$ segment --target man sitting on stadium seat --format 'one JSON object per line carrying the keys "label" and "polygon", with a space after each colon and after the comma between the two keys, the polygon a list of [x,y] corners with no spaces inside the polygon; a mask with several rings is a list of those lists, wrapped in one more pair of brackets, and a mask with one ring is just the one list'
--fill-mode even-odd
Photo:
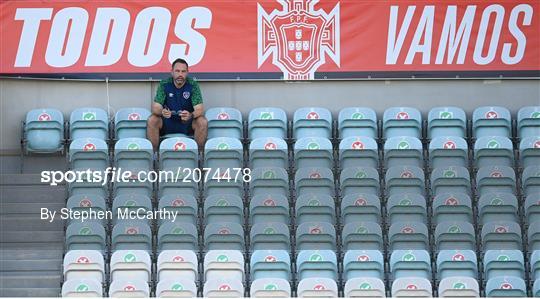
{"label": "man sitting on stadium seat", "polygon": [[171,134],[183,134],[189,136],[193,135],[198,145],[199,149],[203,149],[207,138],[207,132],[208,122],[204,115],[203,101],[201,92],[198,83],[188,76],[188,64],[184,59],[178,58],[172,64],[172,77],[162,80],[158,87],[154,101],[151,108],[152,114],[148,119],[147,130],[147,138],[152,142],[155,152],[158,149],[160,136]]}

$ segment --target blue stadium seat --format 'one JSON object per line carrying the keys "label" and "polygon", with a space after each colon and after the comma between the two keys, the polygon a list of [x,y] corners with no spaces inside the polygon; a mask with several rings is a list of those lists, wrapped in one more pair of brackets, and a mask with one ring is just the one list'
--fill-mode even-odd
{"label": "blue stadium seat", "polygon": [[424,250],[394,250],[391,254],[389,263],[392,280],[408,277],[416,277],[420,278],[431,279],[432,273],[430,255],[428,251]]}
{"label": "blue stadium seat", "polygon": [[529,166],[538,165],[540,164],[540,135],[538,136],[534,136],[526,137],[522,139],[519,145],[519,151],[520,163],[521,167],[525,168]]}
{"label": "blue stadium seat", "polygon": [[294,145],[294,150],[295,168],[316,167],[333,168],[333,155],[332,144],[328,138],[317,137],[298,138]]}
{"label": "blue stadium seat", "polygon": [[280,195],[257,195],[252,197],[249,203],[249,218],[250,224],[273,222],[284,223],[290,223],[289,208],[289,204],[286,196]]}
{"label": "blue stadium seat", "polygon": [[205,145],[205,160],[204,167],[216,169],[219,168],[237,168],[242,167],[243,161],[243,146],[239,139],[231,138],[221,137],[217,138],[208,139]]}
{"label": "blue stadium seat", "polygon": [[259,107],[251,110],[248,119],[248,134],[250,141],[259,138],[267,138],[269,137],[283,139],[287,139],[287,115],[283,109],[274,107]]}
{"label": "blue stadium seat", "polygon": [[262,278],[258,279],[252,280],[250,290],[250,297],[255,298],[284,298],[291,297],[291,287],[289,281],[284,279],[274,278]]}
{"label": "blue stadium seat", "polygon": [[476,250],[476,236],[474,226],[468,222],[457,222],[443,222],[437,225],[434,233],[435,241],[435,247],[437,251],[446,250]]}
{"label": "blue stadium seat", "polygon": [[377,118],[375,111],[373,109],[365,107],[348,107],[340,110],[338,118],[338,122],[339,138],[343,139],[351,137],[357,137],[361,136],[375,139],[378,137]]}
{"label": "blue stadium seat", "polygon": [[203,268],[204,270],[203,281],[207,281],[213,279],[226,277],[240,282],[244,280],[244,274],[245,264],[244,257],[241,251],[235,250],[209,250],[204,256]]}
{"label": "blue stadium seat", "polygon": [[112,298],[129,297],[135,297],[144,298],[150,296],[150,289],[148,283],[144,281],[140,280],[115,280],[110,283],[108,296]]}
{"label": "blue stadium seat", "polygon": [[97,196],[105,198],[108,198],[109,195],[108,184],[104,184],[97,180],[93,182],[87,177],[83,176],[80,181],[75,180],[75,181],[68,183],[68,196],[78,195]]}
{"label": "blue stadium seat", "polygon": [[333,174],[331,170],[327,168],[300,168],[295,172],[295,177],[296,197],[305,194],[318,194],[322,195],[324,194],[334,196],[335,194],[334,178]]}
{"label": "blue stadium seat", "polygon": [[447,107],[435,107],[430,110],[428,116],[428,129],[427,131],[429,140],[442,136],[451,136],[465,138],[467,135],[467,120],[465,112],[463,109],[456,107],[445,106]]}
{"label": "blue stadium seat", "polygon": [[123,108],[116,112],[114,121],[115,125],[115,138],[118,140],[125,138],[146,138],[147,121],[151,114],[151,112],[144,108]]}
{"label": "blue stadium seat", "polygon": [[384,258],[382,252],[378,250],[349,250],[345,252],[343,259],[343,280],[347,281],[354,278],[360,278],[369,277],[383,280],[385,276],[385,267]]}
{"label": "blue stadium seat", "polygon": [[436,265],[437,267],[437,280],[441,281],[443,279],[451,277],[468,277],[476,279],[478,278],[478,262],[475,250],[440,250],[437,255]]}
{"label": "blue stadium seat", "polygon": [[152,234],[150,226],[146,222],[137,220],[121,220],[113,228],[111,237],[112,251],[119,250],[143,250],[148,252],[152,252]]}
{"label": "blue stadium seat", "polygon": [[203,196],[206,197],[213,195],[231,194],[243,198],[244,194],[244,188],[242,176],[241,171],[235,181],[236,171],[231,171],[229,177],[223,170],[218,178],[209,176],[207,180],[204,185],[204,192]]}
{"label": "blue stadium seat", "polygon": [[510,221],[519,222],[518,214],[519,212],[518,201],[515,195],[508,193],[485,193],[478,199],[478,207],[479,223],[482,225],[492,221]]}
{"label": "blue stadium seat", "polygon": [[[198,180],[192,172],[190,176],[190,172],[179,170],[181,171],[173,170],[163,170],[166,171],[172,171],[172,173],[169,172],[165,174],[164,178],[162,174],[162,179],[158,183],[158,198],[168,197],[172,196],[176,197],[180,196],[199,197],[199,185],[197,181]],[[204,173],[202,173],[200,179],[201,181],[204,180]]]}
{"label": "blue stadium seat", "polygon": [[198,167],[198,148],[197,144],[193,139],[180,137],[165,138],[160,144],[159,149],[159,169],[164,170],[173,170],[175,171],[179,168],[183,169],[186,168],[193,169]]}
{"label": "blue stadium seat", "polygon": [[297,225],[307,222],[312,222],[317,221],[322,222],[326,222],[334,224],[336,223],[335,207],[334,200],[331,196],[327,195],[306,194],[298,196],[295,202],[296,220]]}
{"label": "blue stadium seat", "polygon": [[157,246],[158,252],[162,252],[166,250],[185,250],[198,251],[198,236],[197,227],[193,224],[189,223],[175,222],[163,222],[159,227],[157,235]]}
{"label": "blue stadium seat", "polygon": [[360,193],[367,194],[372,194],[378,196],[380,193],[380,189],[379,174],[377,169],[368,167],[347,167],[341,171],[340,178],[340,191],[342,196],[346,196],[352,194],[356,194]]}
{"label": "blue stadium seat", "polygon": [[29,111],[26,115],[24,130],[25,149],[25,153],[51,153],[63,151],[64,131],[64,120],[62,112],[56,109],[45,108],[43,109],[36,109]]}
{"label": "blue stadium seat", "polygon": [[279,138],[268,137],[266,138],[257,138],[252,140],[249,146],[249,155],[250,167],[254,169],[262,167],[279,167],[287,169],[289,168],[288,152],[288,148],[287,144],[284,140]]}
{"label": "blue stadium seat", "polygon": [[216,107],[208,109],[205,113],[205,116],[208,121],[208,139],[222,137],[241,139],[243,138],[243,125],[242,114],[238,109],[230,107]]}
{"label": "blue stadium seat", "polygon": [[422,138],[422,118],[418,109],[409,107],[392,107],[385,110],[383,116],[383,138],[388,138],[402,136],[406,136],[418,138]]}
{"label": "blue stadium seat", "polygon": [[523,253],[519,250],[489,250],[485,252],[483,260],[484,269],[484,276],[486,280],[496,277],[501,276],[509,276],[518,277],[524,279],[525,277],[525,265]]}
{"label": "blue stadium seat", "polygon": [[467,167],[469,163],[468,148],[466,140],[460,137],[439,136],[432,139],[429,145],[429,152],[430,166],[432,169],[442,167],[456,166]]}
{"label": "blue stadium seat", "polygon": [[521,108],[518,112],[517,129],[517,133],[518,137],[522,138],[522,139],[527,137],[534,136],[540,136],[540,106],[527,106]]}
{"label": "blue stadium seat", "polygon": [[147,139],[139,138],[122,138],[116,142],[114,149],[114,159],[116,168],[129,169],[141,169],[148,170],[153,169],[153,148],[151,143]]}
{"label": "blue stadium seat", "polygon": [[298,139],[306,137],[320,137],[329,139],[332,138],[332,117],[331,113],[328,109],[319,107],[305,107],[295,110],[293,118],[293,138]]}
{"label": "blue stadium seat", "polygon": [[402,249],[403,250],[429,250],[429,236],[428,229],[425,224],[418,222],[396,222],[390,226],[388,233],[389,251],[398,250]]}
{"label": "blue stadium seat", "polygon": [[250,196],[261,195],[282,195],[288,197],[290,193],[289,186],[289,177],[287,172],[284,168],[274,167],[266,167],[264,168],[256,168],[252,170],[251,175],[251,180],[249,185],[250,191]]}
{"label": "blue stadium seat", "polygon": [[283,250],[290,251],[290,234],[288,225],[284,223],[257,223],[252,226],[250,232],[250,247],[252,251],[257,250],[263,250],[267,249],[274,250]]}
{"label": "blue stadium seat", "polygon": [[529,251],[540,250],[540,221],[536,220],[529,225],[527,233],[528,238],[528,249]]}
{"label": "blue stadium seat", "polygon": [[100,223],[96,222],[84,222],[86,223],[73,222],[67,226],[66,231],[65,247],[67,251],[72,250],[96,250],[105,253],[106,247],[106,235],[105,228]]}
{"label": "blue stadium seat", "polygon": [[357,298],[361,297],[374,298],[382,298],[386,297],[386,289],[383,280],[377,278],[367,277],[360,278],[356,278],[350,279],[345,282],[344,289],[344,296],[348,298]]}
{"label": "blue stadium seat", "polygon": [[506,221],[498,221],[496,222],[490,222],[485,224],[482,228],[481,232],[482,248],[484,252],[488,250],[522,250],[522,238],[521,229],[518,223]]}
{"label": "blue stadium seat", "polygon": [[395,194],[391,196],[387,199],[387,210],[388,216],[387,221],[390,225],[397,222],[420,222],[427,223],[427,216],[426,201],[424,197],[418,194],[411,194],[408,193],[404,194]]}
{"label": "blue stadium seat", "polygon": [[241,280],[233,279],[226,277],[220,277],[216,278],[213,278],[205,281],[203,288],[203,296],[206,298],[232,297],[235,298],[244,297],[244,288],[243,284]]}
{"label": "blue stadium seat", "polygon": [[73,140],[80,138],[93,138],[103,140],[109,140],[109,122],[107,112],[103,109],[92,107],[86,107],[84,108],[80,108],[73,110],[70,116],[70,138]]}
{"label": "blue stadium seat", "polygon": [[340,168],[351,167],[367,167],[378,168],[379,164],[378,146],[374,138],[366,137],[348,137],[341,140],[339,144],[339,162]]}
{"label": "blue stadium seat", "polygon": [[198,280],[198,259],[196,251],[188,250],[163,250],[158,256],[156,268],[157,268],[156,277],[157,281],[170,280],[174,280],[180,277],[189,281],[194,282]]}
{"label": "blue stadium seat", "polygon": [[160,280],[157,284],[155,293],[156,297],[161,298],[192,298],[197,297],[197,288],[196,283],[192,280],[181,277],[176,277],[172,279],[168,279]]}
{"label": "blue stadium seat", "polygon": [[538,280],[535,280],[533,285],[533,289],[532,294],[533,292],[533,297],[540,297],[540,279],[536,279]]}
{"label": "blue stadium seat", "polygon": [[371,222],[380,223],[382,218],[381,211],[381,206],[379,197],[375,195],[371,194],[351,194],[343,197],[341,201],[341,223],[346,224],[353,222],[358,220],[356,219],[362,219],[367,222]]}
{"label": "blue stadium seat", "polygon": [[493,107],[483,106],[474,110],[472,123],[473,129],[473,137],[478,138],[488,136],[492,136],[511,137],[511,117],[510,112],[507,108],[494,106]]}
{"label": "blue stadium seat", "polygon": [[[190,195],[174,195],[166,195],[159,198],[158,209],[177,213],[176,222],[181,222],[190,223],[196,225],[198,221],[197,212],[198,212],[197,201],[195,197]],[[158,222],[160,224],[164,222],[164,219],[159,219]]]}
{"label": "blue stadium seat", "polygon": [[329,278],[335,280],[338,278],[338,269],[337,258],[335,252],[331,250],[300,250],[296,259],[297,279],[300,280],[307,278]]}
{"label": "blue stadium seat", "polygon": [[433,212],[432,223],[436,225],[445,221],[456,221],[473,223],[473,212],[471,199],[468,194],[460,193],[450,194],[452,193],[442,193],[437,195],[433,199],[432,208]]}
{"label": "blue stadium seat", "polygon": [[471,180],[469,172],[467,168],[459,166],[449,166],[451,167],[440,168],[436,168],[432,170],[431,175],[431,186],[432,194],[437,195],[443,193],[464,193],[470,195],[471,193]]}
{"label": "blue stadium seat", "polygon": [[81,170],[85,169],[100,170],[105,170],[109,165],[109,152],[108,147],[104,140],[93,138],[80,138],[72,141],[69,147],[69,161],[72,169],[77,169]]}
{"label": "blue stadium seat", "polygon": [[237,223],[243,226],[244,220],[244,212],[242,198],[235,195],[227,194],[221,195],[212,195],[205,198],[203,207],[204,213],[204,222],[207,226],[209,223],[222,222],[226,222]]}
{"label": "blue stadium seat", "polygon": [[133,213],[141,217],[141,221],[151,224],[151,220],[146,218],[147,211],[152,211],[152,203],[150,198],[146,196],[137,194],[123,194],[115,197],[112,203],[113,225],[119,222],[125,220],[119,219],[119,213]]}
{"label": "blue stadium seat", "polygon": [[250,263],[250,277],[252,281],[258,279],[270,278],[271,279],[282,279],[290,281],[292,277],[291,270],[291,260],[288,251],[284,250],[254,250],[251,256]]}
{"label": "blue stadium seat", "polygon": [[332,224],[325,222],[305,222],[297,226],[296,233],[296,250],[336,250],[336,232],[334,227]]}
{"label": "blue stadium seat", "polygon": [[476,176],[476,183],[477,193],[481,196],[487,193],[501,193],[505,192],[507,193],[516,194],[516,179],[514,169],[510,167],[502,166],[492,166],[488,167],[484,167],[479,169]]}
{"label": "blue stadium seat", "polygon": [[122,280],[138,280],[147,282],[151,282],[152,272],[152,263],[150,255],[145,250],[115,250],[112,254],[110,261],[110,277],[111,281]]}
{"label": "blue stadium seat", "polygon": [[405,277],[394,280],[391,286],[391,297],[432,297],[432,286],[430,280],[424,278],[414,277]]}
{"label": "blue stadium seat", "polygon": [[530,166],[524,169],[522,175],[522,189],[525,196],[533,195],[534,194],[538,196],[540,193],[540,165],[533,165],[535,166]]}
{"label": "blue stadium seat", "polygon": [[388,169],[385,176],[386,188],[386,192],[388,196],[395,194],[413,193],[420,194],[425,196],[426,192],[425,183],[424,173],[422,169],[417,167],[407,166],[400,167],[396,166]]}
{"label": "blue stadium seat", "polygon": [[384,144],[384,159],[386,168],[397,166],[408,166],[423,167],[423,150],[421,141],[418,138],[406,136],[401,136],[399,137],[393,137],[387,138]]}
{"label": "blue stadium seat", "polygon": [[342,236],[341,238],[343,251],[354,250],[376,250],[383,251],[383,234],[380,224],[373,222],[350,222],[345,225],[342,230]]}
{"label": "blue stadium seat", "polygon": [[453,298],[460,297],[480,297],[480,290],[478,282],[476,279],[469,277],[464,277],[456,276],[454,277],[448,277],[441,280],[439,284],[438,291],[439,297],[449,297]]}
{"label": "blue stadium seat", "polygon": [[524,206],[525,212],[525,222],[530,224],[530,223],[534,222],[535,219],[540,219],[540,207],[540,199],[538,199],[537,195],[533,194],[526,197]]}
{"label": "blue stadium seat", "polygon": [[121,180],[113,182],[112,189],[112,197],[114,198],[120,195],[127,194],[136,194],[151,197],[153,192],[153,183],[147,180],[138,180],[138,173],[148,171],[143,169],[130,169],[131,175],[126,182]]}
{"label": "blue stadium seat", "polygon": [[78,296],[87,297],[103,297],[103,288],[102,284],[98,281],[91,279],[74,279],[70,280],[67,280],[62,284],[61,297],[74,297]]}
{"label": "blue stadium seat", "polygon": [[97,281],[101,284],[105,281],[105,265],[104,258],[101,252],[96,250],[70,250],[65,255],[63,261],[63,277],[65,281],[76,279],[89,279]]}
{"label": "blue stadium seat", "polygon": [[527,290],[525,281],[522,279],[517,277],[499,276],[488,280],[485,287],[485,297],[527,297]]}
{"label": "blue stadium seat", "polygon": [[[102,196],[96,195],[77,194],[69,197],[67,201],[66,207],[72,211],[84,212],[91,212],[104,213],[107,209],[106,201]],[[84,221],[89,221],[101,223],[103,226],[107,223],[106,219],[101,220],[92,218]],[[69,223],[81,221],[75,219],[70,218],[66,221]]]}
{"label": "blue stadium seat", "polygon": [[530,263],[530,274],[531,280],[536,280],[540,279],[540,250],[535,250],[531,252]]}
{"label": "blue stadium seat", "polygon": [[474,145],[474,150],[475,166],[478,168],[495,165],[512,167],[514,163],[513,145],[510,139],[506,137],[496,136],[485,136],[477,139]]}
{"label": "blue stadium seat", "polygon": [[309,278],[303,279],[298,282],[297,293],[297,298],[334,298],[338,296],[338,289],[336,281],[332,279],[328,278],[318,278]]}
{"label": "blue stadium seat", "polygon": [[236,250],[243,251],[245,243],[244,238],[244,231],[242,225],[235,223],[218,222],[216,223],[211,223],[206,225],[204,229],[204,246],[205,250]]}

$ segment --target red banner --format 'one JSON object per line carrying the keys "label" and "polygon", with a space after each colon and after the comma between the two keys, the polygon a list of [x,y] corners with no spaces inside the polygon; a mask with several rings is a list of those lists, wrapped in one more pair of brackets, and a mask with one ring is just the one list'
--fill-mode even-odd
{"label": "red banner", "polygon": [[540,77],[540,2],[536,0],[478,1],[450,1],[294,0],[212,1],[71,1],[2,1],[0,9],[0,34],[1,38],[0,71],[1,75],[134,78],[169,72],[170,62],[181,56],[190,63],[190,71],[200,78],[231,79],[277,79],[298,80],[322,78],[348,78],[422,76],[426,77],[471,76],[496,77],[501,76]]}

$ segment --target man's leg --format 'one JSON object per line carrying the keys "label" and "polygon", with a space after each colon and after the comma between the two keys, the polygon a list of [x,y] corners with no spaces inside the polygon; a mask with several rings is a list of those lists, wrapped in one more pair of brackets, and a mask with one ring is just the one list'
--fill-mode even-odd
{"label": "man's leg", "polygon": [[160,132],[161,129],[163,124],[162,118],[158,116],[152,114],[148,119],[147,124],[147,137],[151,142],[153,146],[154,151],[157,151],[159,146]]}
{"label": "man's leg", "polygon": [[199,149],[203,150],[206,142],[207,136],[208,127],[208,123],[207,119],[203,116],[199,116],[199,117],[194,119],[192,123],[192,125],[194,132],[194,137],[196,142],[197,142]]}

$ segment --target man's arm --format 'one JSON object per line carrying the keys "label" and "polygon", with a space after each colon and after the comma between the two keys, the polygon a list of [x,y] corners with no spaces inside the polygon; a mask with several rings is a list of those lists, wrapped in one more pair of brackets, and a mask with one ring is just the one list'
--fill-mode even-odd
{"label": "man's arm", "polygon": [[194,110],[192,114],[192,118],[197,118],[203,115],[204,115],[204,108],[202,103],[195,106],[194,105]]}
{"label": "man's arm", "polygon": [[152,104],[151,109],[152,114],[162,117],[163,105],[165,101],[165,93],[162,82],[160,82],[156,91],[156,95]]}

